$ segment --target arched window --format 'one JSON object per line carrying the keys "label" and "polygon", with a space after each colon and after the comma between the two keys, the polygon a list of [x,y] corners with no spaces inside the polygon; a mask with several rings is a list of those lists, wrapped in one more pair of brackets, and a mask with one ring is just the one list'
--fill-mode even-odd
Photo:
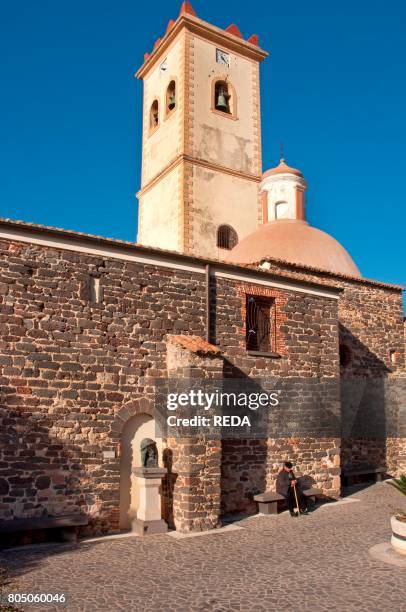
{"label": "arched window", "polygon": [[227,81],[223,80],[219,80],[215,82],[214,89],[214,110],[228,114],[233,114],[233,106],[234,102],[232,94],[232,89],[230,85]]}
{"label": "arched window", "polygon": [[217,236],[217,247],[230,250],[238,243],[238,237],[236,232],[231,226],[227,225],[222,225],[218,227]]}
{"label": "arched window", "polygon": [[275,204],[275,219],[283,219],[287,218],[288,212],[288,206],[287,202],[282,201]]}
{"label": "arched window", "polygon": [[158,101],[156,98],[151,105],[150,114],[150,122],[149,126],[150,128],[150,132],[156,129],[159,125],[159,106]]}
{"label": "arched window", "polygon": [[169,84],[167,89],[166,96],[166,113],[167,115],[173,111],[176,107],[176,84],[174,80],[172,80]]}

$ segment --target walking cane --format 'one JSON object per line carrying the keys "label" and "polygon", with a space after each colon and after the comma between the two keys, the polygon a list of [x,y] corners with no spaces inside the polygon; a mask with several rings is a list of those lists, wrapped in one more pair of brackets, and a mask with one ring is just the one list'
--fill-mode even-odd
{"label": "walking cane", "polygon": [[299,504],[298,499],[296,488],[296,486],[295,485],[291,485],[293,486],[295,498],[297,506],[298,512],[298,517],[301,513]]}

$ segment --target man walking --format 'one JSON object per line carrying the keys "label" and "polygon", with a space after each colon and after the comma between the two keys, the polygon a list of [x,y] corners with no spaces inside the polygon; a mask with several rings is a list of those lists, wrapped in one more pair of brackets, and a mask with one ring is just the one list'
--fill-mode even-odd
{"label": "man walking", "polygon": [[298,486],[298,483],[293,471],[293,466],[291,462],[287,461],[277,476],[276,485],[276,492],[283,496],[287,501],[291,517],[297,517],[298,513],[293,509],[297,506],[295,492],[296,487],[297,501],[298,499],[300,513],[308,515],[307,502],[306,498]]}

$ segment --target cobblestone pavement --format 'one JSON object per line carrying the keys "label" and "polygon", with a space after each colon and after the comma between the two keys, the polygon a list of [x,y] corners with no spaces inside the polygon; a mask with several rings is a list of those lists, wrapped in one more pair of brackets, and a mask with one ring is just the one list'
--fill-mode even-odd
{"label": "cobblestone pavement", "polygon": [[[3,552],[0,561],[6,562],[19,592],[65,592],[68,597],[67,609],[71,611],[126,610],[160,612],[172,611],[199,612],[238,610],[273,611],[386,611],[406,611],[406,574],[404,570],[370,558],[368,548],[390,538],[389,518],[394,508],[401,506],[401,497],[392,487],[382,483],[354,493],[346,499],[356,498],[361,501],[316,509],[310,516],[293,519],[286,513],[278,516],[263,516],[242,520],[237,524],[244,529],[177,540],[167,535],[152,536],[148,539],[130,538],[71,545],[52,545]],[[64,609],[28,606],[25,610]]]}

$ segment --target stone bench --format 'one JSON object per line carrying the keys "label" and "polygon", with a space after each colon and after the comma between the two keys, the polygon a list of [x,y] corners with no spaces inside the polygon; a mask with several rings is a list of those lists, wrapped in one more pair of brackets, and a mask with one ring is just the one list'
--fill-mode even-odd
{"label": "stone bench", "polygon": [[26,518],[0,521],[0,533],[7,534],[29,531],[52,529],[58,529],[63,542],[76,542],[77,538],[77,526],[88,525],[88,518],[80,514],[73,514],[54,517],[53,516]]}
{"label": "stone bench", "polygon": [[370,475],[374,477],[375,482],[381,482],[384,476],[387,472],[387,467],[377,467],[366,465],[348,469],[342,469],[343,486],[351,486],[354,482],[357,476],[368,476]]}
{"label": "stone bench", "polygon": [[[277,505],[279,501],[286,501],[286,499],[281,495],[274,491],[267,491],[263,493],[255,495],[254,499],[258,504],[258,512],[265,514],[277,514]],[[317,488],[310,488],[301,491],[311,504],[314,505],[317,497],[322,495],[322,490]]]}

